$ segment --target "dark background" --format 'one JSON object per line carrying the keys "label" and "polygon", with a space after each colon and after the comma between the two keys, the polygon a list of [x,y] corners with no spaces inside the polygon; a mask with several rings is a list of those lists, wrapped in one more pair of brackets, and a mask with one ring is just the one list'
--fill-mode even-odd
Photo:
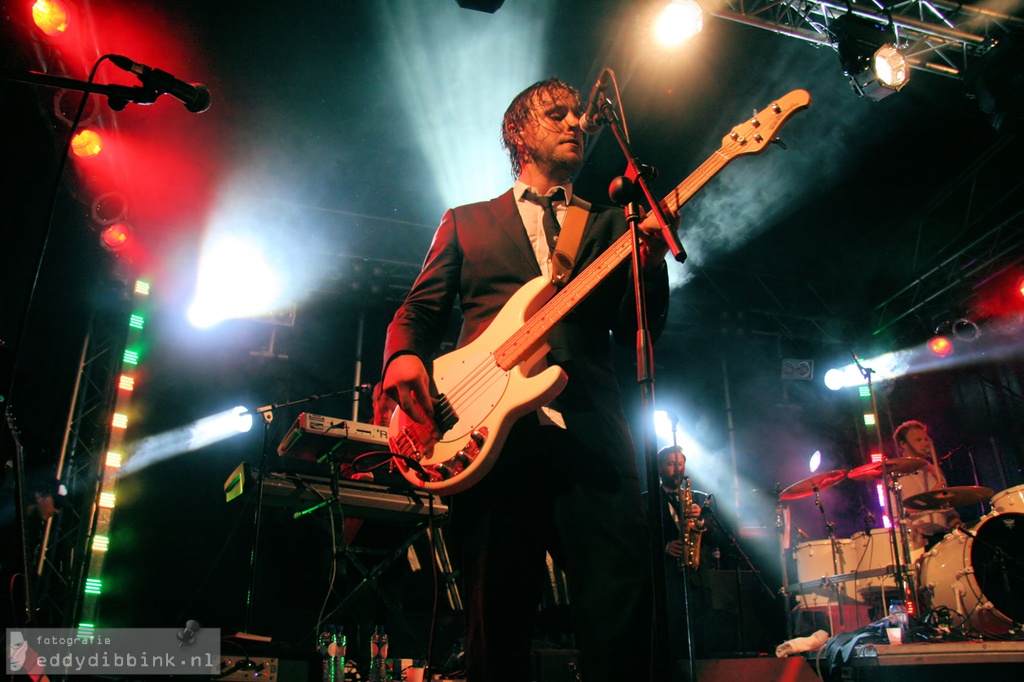
{"label": "dark background", "polygon": [[[1020,110],[996,127],[963,81],[915,71],[906,90],[876,103],[853,95],[833,50],[706,16],[704,31],[674,55],[656,54],[638,28],[652,2],[508,2],[494,16],[460,9],[452,1],[304,3],[301,8],[227,2],[119,3],[102,0],[77,7],[89,28],[58,45],[33,33],[19,4],[9,2],[3,20],[6,68],[85,77],[97,55],[114,52],[209,86],[214,106],[195,116],[169,97],[114,114],[101,96],[89,98],[112,142],[110,165],[68,163],[50,216],[50,200],[68,128],[53,115],[53,88],[0,81],[0,123],[8,134],[4,167],[0,377],[7,405],[19,423],[31,485],[47,486],[62,448],[84,339],[95,316],[124,314],[127,283],[140,276],[153,283],[129,440],[163,432],[236,405],[254,407],[339,391],[377,379],[384,328],[414,274],[440,215],[454,199],[430,158],[450,158],[455,178],[476,179],[483,167],[461,159],[496,154],[500,113],[516,91],[553,73],[587,91],[604,66],[615,70],[636,154],[659,170],[655,193],[666,193],[713,153],[731,128],[792,89],[809,90],[813,106],[788,120],[780,147],[732,162],[683,209],[680,235],[690,259],[670,266],[675,289],[669,326],[655,347],[657,405],[680,414],[680,430],[700,446],[689,457],[695,485],[718,495],[718,508],[770,585],[781,580],[774,540],[776,491],[807,477],[806,458],[820,449],[829,468],[853,469],[877,449],[862,425],[862,402],[853,390],[829,392],[820,381],[826,369],[924,343],[944,321],[977,319],[983,336],[952,356],[974,360],[909,374],[877,385],[880,429],[887,451],[894,426],[912,417],[929,423],[940,455],[966,443],[970,450],[947,461],[950,485],[982,484],[998,491],[1024,482],[1019,318],[1023,305],[1006,293],[1022,273]],[[234,468],[275,446],[300,410],[350,418],[350,396],[277,410],[273,425],[148,468],[120,481],[101,614],[112,625],[165,626],[193,618],[230,631],[242,630],[253,532],[251,506],[224,502],[222,484]],[[231,211],[302,279],[293,327],[237,319],[197,331],[185,319],[207,226]],[[253,630],[288,641],[306,638],[314,627],[329,585],[330,533],[321,520],[270,510],[262,528]],[[99,248],[89,212],[97,193],[114,186],[129,198],[138,243],[117,258]],[[598,202],[624,164],[612,135],[595,135],[575,188]],[[847,480],[822,496],[843,538],[861,529],[873,487]],[[638,440],[642,431],[632,349],[621,349],[622,384]],[[791,502],[794,523],[816,539],[826,534],[813,499]],[[783,380],[782,359],[813,360],[811,381]],[[499,34],[539,36],[536,47],[486,43],[496,25]],[[131,75],[101,65],[96,82],[133,84]],[[425,67],[417,94],[407,91],[411,67]],[[520,66],[523,81],[494,89]],[[425,144],[415,134],[423,124],[436,127]],[[368,398],[361,399],[359,418],[370,421]],[[495,195],[512,181],[502,174]],[[13,447],[4,432],[4,460]]]}

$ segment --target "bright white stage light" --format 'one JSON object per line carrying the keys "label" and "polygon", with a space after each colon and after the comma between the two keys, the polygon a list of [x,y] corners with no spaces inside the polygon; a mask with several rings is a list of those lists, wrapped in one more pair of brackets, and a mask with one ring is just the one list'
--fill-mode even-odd
{"label": "bright white stage light", "polygon": [[811,473],[816,472],[820,466],[821,462],[821,455],[820,451],[815,451],[812,455],[809,461],[809,468]]}
{"label": "bright white stage light", "polygon": [[253,415],[244,407],[239,406],[227,411],[198,420],[192,424],[146,438],[129,446],[125,463],[120,468],[119,475],[123,476],[143,469],[166,459],[197,450],[234,436],[251,430],[253,423]]}
{"label": "bright white stage light", "polygon": [[702,10],[699,4],[693,0],[673,0],[658,17],[655,23],[654,30],[655,36],[659,43],[666,47],[676,47],[702,30]]}
{"label": "bright white stage light", "polygon": [[208,239],[200,258],[196,295],[188,314],[190,322],[197,327],[209,327],[227,319],[250,317],[272,310],[280,300],[281,293],[280,276],[267,261],[259,244],[231,235],[214,235]]}

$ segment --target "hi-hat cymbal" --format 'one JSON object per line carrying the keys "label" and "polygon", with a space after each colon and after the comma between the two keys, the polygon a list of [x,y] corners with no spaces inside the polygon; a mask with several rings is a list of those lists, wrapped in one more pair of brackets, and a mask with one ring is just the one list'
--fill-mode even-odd
{"label": "hi-hat cymbal", "polygon": [[882,477],[883,471],[892,475],[905,475],[913,473],[926,466],[928,461],[914,457],[900,457],[871,463],[860,466],[850,471],[848,476],[851,480],[864,481],[877,479]]}
{"label": "hi-hat cymbal", "polygon": [[974,504],[990,498],[995,493],[990,488],[979,486],[956,486],[929,491],[915,495],[904,500],[905,508],[911,511],[938,510]]}
{"label": "hi-hat cymbal", "polygon": [[779,496],[779,500],[792,500],[802,498],[831,487],[846,478],[847,470],[835,470],[816,475],[793,484],[781,492]]}

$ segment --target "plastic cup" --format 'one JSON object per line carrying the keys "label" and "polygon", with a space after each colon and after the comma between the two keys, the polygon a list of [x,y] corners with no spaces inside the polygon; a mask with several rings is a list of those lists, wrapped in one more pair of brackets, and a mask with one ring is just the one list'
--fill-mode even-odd
{"label": "plastic cup", "polygon": [[899,627],[888,627],[886,631],[890,645],[902,645],[902,629]]}

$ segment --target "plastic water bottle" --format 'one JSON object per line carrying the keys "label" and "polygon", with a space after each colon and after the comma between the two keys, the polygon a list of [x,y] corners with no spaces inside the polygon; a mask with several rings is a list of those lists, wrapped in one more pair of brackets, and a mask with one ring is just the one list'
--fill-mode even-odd
{"label": "plastic water bottle", "polygon": [[388,644],[388,637],[382,626],[378,625],[375,629],[374,633],[371,638],[370,649],[370,667],[368,677],[369,682],[385,682],[388,678],[387,666]]}
{"label": "plastic water bottle", "polygon": [[909,625],[909,617],[906,609],[905,604],[902,600],[891,600],[889,606],[889,617],[894,626],[899,626],[903,634],[906,635]]}
{"label": "plastic water bottle", "polygon": [[322,682],[341,682],[344,678],[346,639],[341,626],[327,625],[320,636],[320,652],[323,659],[322,663],[323,667]]}

